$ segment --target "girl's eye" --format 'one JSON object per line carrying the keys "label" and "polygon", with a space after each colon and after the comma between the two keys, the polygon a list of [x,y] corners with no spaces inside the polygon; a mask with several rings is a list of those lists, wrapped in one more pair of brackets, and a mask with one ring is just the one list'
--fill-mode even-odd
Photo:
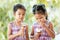
{"label": "girl's eye", "polygon": [[44,17],[39,18],[42,19]]}
{"label": "girl's eye", "polygon": [[23,15],[25,15],[24,13]]}
{"label": "girl's eye", "polygon": [[17,14],[20,15],[20,14],[21,13]]}
{"label": "girl's eye", "polygon": [[38,17],[37,20],[39,19]]}
{"label": "girl's eye", "polygon": [[36,19],[38,19],[37,17]]}

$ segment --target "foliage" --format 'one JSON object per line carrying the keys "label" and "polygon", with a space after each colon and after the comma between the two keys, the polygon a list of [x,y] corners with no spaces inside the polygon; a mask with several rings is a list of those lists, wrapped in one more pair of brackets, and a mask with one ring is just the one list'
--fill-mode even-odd
{"label": "foliage", "polygon": [[[59,15],[59,11],[57,11],[59,9],[60,10],[59,7],[60,7],[60,0],[52,0],[50,1],[50,0],[0,0],[0,40],[7,40],[7,24],[15,18],[13,17],[13,5],[17,4],[17,3],[20,3],[23,4],[26,7],[27,11],[26,11],[26,15],[24,20],[29,25],[29,34],[31,32],[31,26],[35,20],[35,19],[32,13],[32,7],[34,4],[41,4],[42,3],[46,5],[46,8],[50,8],[50,11],[48,12],[49,18],[51,18],[52,23],[53,22],[55,30],[56,29],[55,27],[57,27],[58,24],[59,24],[60,22],[59,22],[60,18],[58,16]],[[54,12],[57,11],[56,13]],[[55,14],[58,14],[58,15]],[[51,11],[51,10],[53,10]],[[51,14],[53,14],[51,15]],[[52,11],[53,11],[53,12]],[[58,19],[59,19],[59,20]],[[58,21],[57,20],[58,20]]]}

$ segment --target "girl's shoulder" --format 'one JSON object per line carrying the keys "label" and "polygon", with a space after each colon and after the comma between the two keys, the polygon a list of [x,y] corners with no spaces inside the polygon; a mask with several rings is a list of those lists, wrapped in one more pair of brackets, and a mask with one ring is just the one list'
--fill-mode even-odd
{"label": "girl's shoulder", "polygon": [[48,20],[49,28],[51,28],[53,31],[53,22],[49,21]]}
{"label": "girl's shoulder", "polygon": [[48,24],[53,23],[51,21],[47,20],[46,23]]}
{"label": "girl's shoulder", "polygon": [[53,26],[53,23],[51,21],[47,20],[46,24],[50,26],[48,26],[49,28]]}
{"label": "girl's shoulder", "polygon": [[52,23],[52,21],[51,20],[47,20],[48,23]]}
{"label": "girl's shoulder", "polygon": [[48,20],[47,23],[48,21],[48,23],[53,25],[53,22]]}
{"label": "girl's shoulder", "polygon": [[35,22],[31,25],[36,25],[38,23],[36,22]]}
{"label": "girl's shoulder", "polygon": [[12,27],[13,25],[13,21],[12,21],[8,23],[8,26]]}
{"label": "girl's shoulder", "polygon": [[32,27],[36,27],[38,24],[39,23],[35,22],[32,24]]}

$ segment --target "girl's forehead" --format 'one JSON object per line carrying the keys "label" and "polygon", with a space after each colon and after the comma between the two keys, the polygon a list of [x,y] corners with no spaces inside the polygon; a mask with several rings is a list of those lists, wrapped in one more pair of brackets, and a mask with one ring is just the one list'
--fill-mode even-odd
{"label": "girl's forehead", "polygon": [[46,15],[36,13],[35,16],[44,16]]}
{"label": "girl's forehead", "polygon": [[16,13],[17,12],[20,13],[24,13],[26,12],[22,9],[17,9]]}
{"label": "girl's forehead", "polygon": [[35,14],[36,19],[37,18],[41,18],[42,16],[42,18],[46,16],[39,14]]}

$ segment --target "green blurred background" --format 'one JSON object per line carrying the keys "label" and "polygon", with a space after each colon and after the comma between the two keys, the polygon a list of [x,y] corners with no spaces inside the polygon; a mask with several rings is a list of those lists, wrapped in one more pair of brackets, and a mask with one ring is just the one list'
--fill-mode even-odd
{"label": "green blurred background", "polygon": [[32,6],[35,4],[42,4],[42,3],[46,5],[47,12],[49,17],[49,20],[52,21],[52,22],[54,26],[54,30],[56,34],[56,35],[60,34],[60,30],[59,32],[60,28],[59,30],[60,26],[59,23],[60,25],[60,14],[59,16],[60,12],[60,0],[0,0],[0,40],[7,40],[7,26],[10,21],[14,20],[13,13],[13,7],[14,5],[19,3],[24,5],[26,9],[27,9],[26,14],[24,21],[29,25],[29,34],[31,31],[31,25],[34,23],[35,19],[33,14],[32,13]]}

